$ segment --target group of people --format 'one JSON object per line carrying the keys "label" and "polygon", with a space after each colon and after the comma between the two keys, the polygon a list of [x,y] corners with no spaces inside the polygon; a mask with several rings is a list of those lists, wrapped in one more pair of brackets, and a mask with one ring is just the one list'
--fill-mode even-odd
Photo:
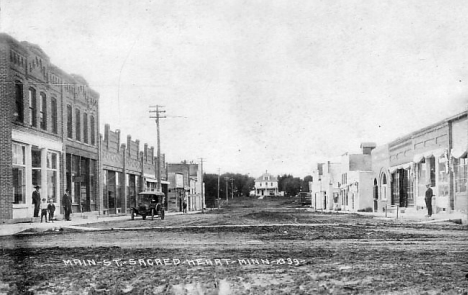
{"label": "group of people", "polygon": [[[41,224],[44,218],[46,223],[50,221],[50,223],[54,221],[55,206],[53,198],[48,198],[48,200],[45,198],[41,198],[39,190],[40,190],[40,186],[36,185],[35,190],[32,195],[32,202],[34,206],[34,217],[39,217],[39,211],[41,214]],[[70,221],[70,215],[72,212],[71,206],[72,204],[71,198],[69,195],[69,191],[67,188],[62,199],[62,202],[64,210],[64,214],[65,220]]]}

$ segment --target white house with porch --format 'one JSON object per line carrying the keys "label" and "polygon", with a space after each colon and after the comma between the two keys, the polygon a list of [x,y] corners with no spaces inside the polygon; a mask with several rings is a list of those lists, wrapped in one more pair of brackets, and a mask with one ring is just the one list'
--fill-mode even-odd
{"label": "white house with porch", "polygon": [[276,177],[266,172],[261,176],[255,180],[255,195],[258,196],[277,196],[278,194],[278,181]]}

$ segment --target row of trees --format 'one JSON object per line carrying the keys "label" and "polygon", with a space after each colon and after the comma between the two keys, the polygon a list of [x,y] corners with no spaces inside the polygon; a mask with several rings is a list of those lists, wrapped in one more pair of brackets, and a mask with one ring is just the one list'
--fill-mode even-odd
{"label": "row of trees", "polygon": [[225,200],[227,196],[230,200],[232,197],[249,196],[250,190],[254,187],[255,183],[255,179],[246,175],[230,173],[226,173],[221,175],[215,174],[205,174],[203,179],[205,184],[205,203],[208,208],[217,206],[216,200],[218,197],[218,191],[219,193],[219,198]]}
{"label": "row of trees", "polygon": [[[216,202],[219,193],[219,199],[225,200],[226,196],[230,199],[233,197],[249,196],[250,192],[254,189],[256,179],[247,175],[232,173],[226,173],[221,175],[215,174],[204,174],[205,192],[205,204],[209,208],[218,206]],[[285,174],[277,177],[278,181],[278,191],[284,191],[286,196],[295,196],[301,191],[309,191],[309,182],[313,180],[311,176],[307,176],[303,179]]]}
{"label": "row of trees", "polygon": [[303,179],[299,178],[300,177],[295,177],[289,174],[285,174],[277,177],[278,181],[278,189],[279,191],[283,191],[287,196],[294,196],[298,194],[299,192],[303,191],[307,192],[310,191],[309,188],[309,182],[312,181],[312,176],[307,176]]}

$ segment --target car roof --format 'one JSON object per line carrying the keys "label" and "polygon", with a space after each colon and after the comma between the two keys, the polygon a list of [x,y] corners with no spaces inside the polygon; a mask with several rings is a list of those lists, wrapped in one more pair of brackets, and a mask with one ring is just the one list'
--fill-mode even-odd
{"label": "car roof", "polygon": [[165,194],[161,192],[151,191],[144,191],[146,192],[141,192],[137,195],[153,195],[164,196]]}

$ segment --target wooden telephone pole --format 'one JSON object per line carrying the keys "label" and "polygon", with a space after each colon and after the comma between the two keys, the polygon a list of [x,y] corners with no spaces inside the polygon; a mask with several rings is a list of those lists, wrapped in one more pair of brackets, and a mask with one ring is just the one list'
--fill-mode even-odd
{"label": "wooden telephone pole", "polygon": [[159,109],[163,106],[157,105],[155,106],[150,106],[150,118],[155,119],[155,120],[157,127],[157,185],[156,187],[158,192],[162,192],[161,181],[161,170],[160,139],[160,131],[159,122],[161,118],[166,118],[165,116],[161,116],[161,113],[165,113],[165,111]]}

